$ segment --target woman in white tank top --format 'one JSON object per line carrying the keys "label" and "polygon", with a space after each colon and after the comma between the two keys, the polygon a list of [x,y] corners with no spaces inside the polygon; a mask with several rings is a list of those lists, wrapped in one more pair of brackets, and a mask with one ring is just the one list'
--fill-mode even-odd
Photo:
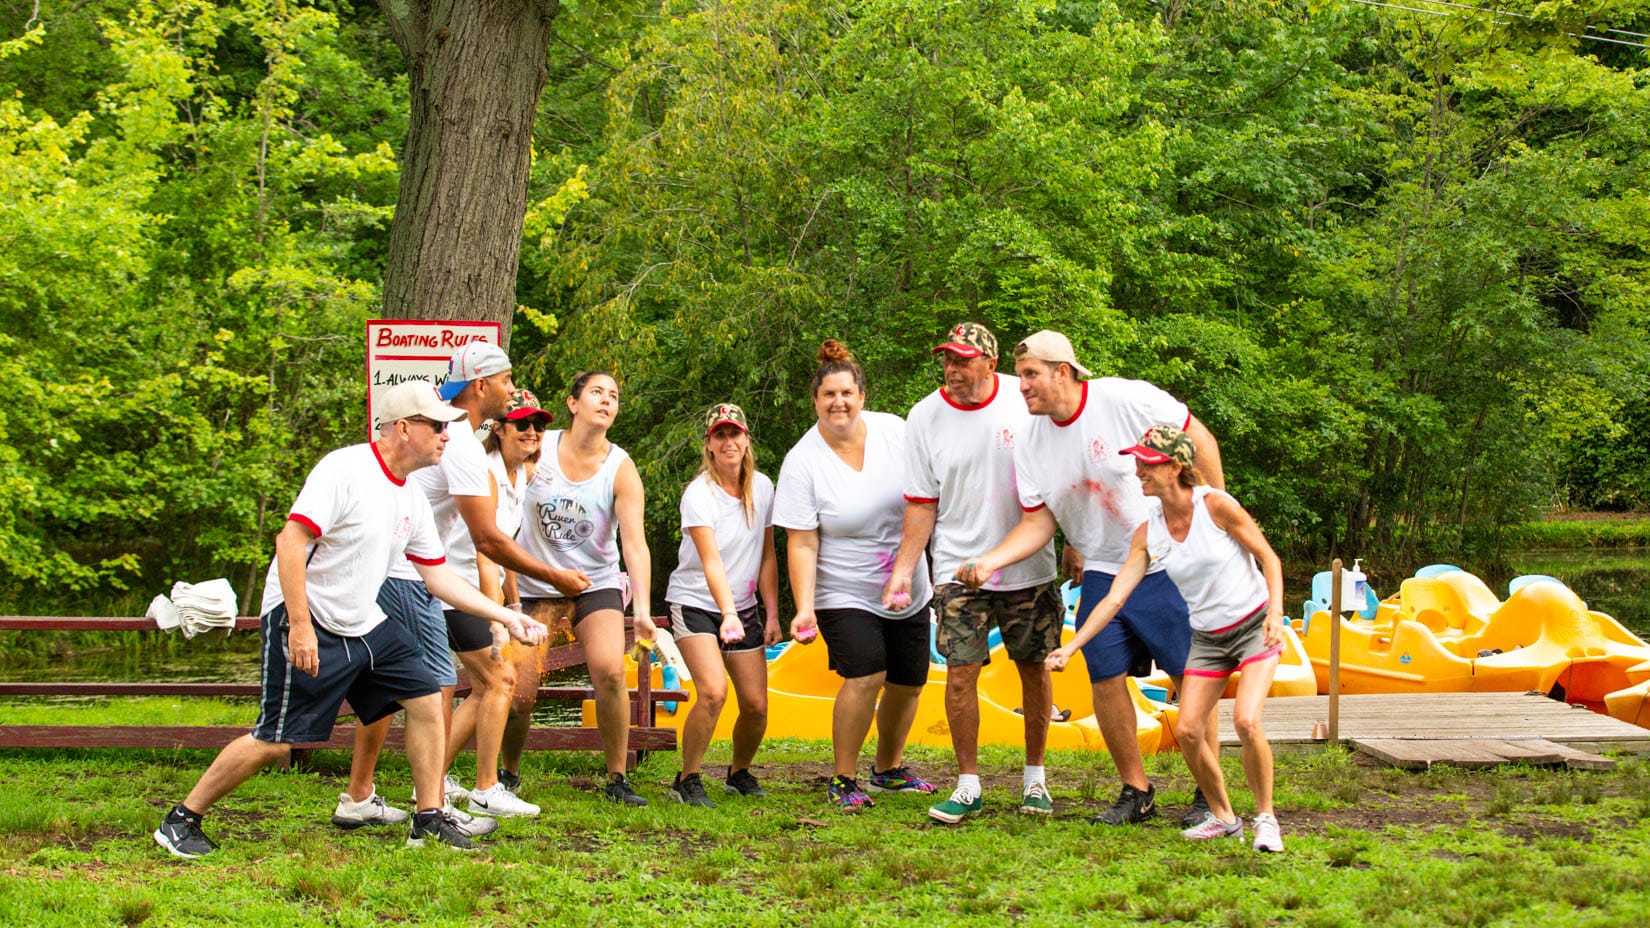
{"label": "woman in white tank top", "polygon": [[1281,563],[1251,516],[1231,496],[1203,485],[1195,467],[1195,449],[1183,431],[1161,424],[1149,430],[1139,443],[1119,453],[1133,455],[1144,494],[1158,501],[1134,533],[1128,558],[1109,592],[1072,641],[1048,656],[1052,669],[1062,669],[1071,656],[1114,617],[1151,564],[1161,562],[1187,603],[1194,634],[1182,686],[1176,736],[1210,811],[1182,835],[1192,840],[1242,836],[1243,826],[1230,804],[1216,750],[1207,743],[1204,729],[1213,722],[1215,706],[1232,673],[1241,668],[1233,710],[1234,724],[1241,742],[1243,767],[1256,805],[1254,849],[1281,853],[1283,845],[1273,809],[1273,756],[1262,727],[1262,709],[1276,671],[1282,642],[1283,590]]}
{"label": "woman in white tank top", "polygon": [[[605,793],[610,800],[628,805],[647,805],[624,777],[630,710],[623,658],[625,637],[619,539],[632,593],[633,620],[637,641],[653,641],[655,628],[650,616],[650,557],[644,533],[644,490],[634,461],[606,437],[620,407],[617,381],[605,372],[586,372],[573,379],[568,399],[569,427],[545,434],[539,464],[524,493],[520,543],[533,556],[554,567],[581,571],[590,584],[572,603],[574,638],[584,645],[608,775]],[[560,591],[522,575],[517,581],[529,614],[555,607]]]}

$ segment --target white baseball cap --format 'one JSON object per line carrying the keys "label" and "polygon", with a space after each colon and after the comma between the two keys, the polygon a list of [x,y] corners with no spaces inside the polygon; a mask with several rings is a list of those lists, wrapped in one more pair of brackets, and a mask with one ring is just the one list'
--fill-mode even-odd
{"label": "white baseball cap", "polygon": [[378,402],[377,417],[382,424],[410,418],[419,417],[437,421],[450,422],[466,417],[466,412],[443,402],[436,388],[426,380],[407,380],[389,389]]}
{"label": "white baseball cap", "polygon": [[440,399],[449,402],[457,397],[470,381],[495,375],[512,369],[512,364],[507,354],[500,348],[487,342],[472,341],[459,348],[450,359],[447,380],[439,387]]}
{"label": "white baseball cap", "polygon": [[1027,337],[1016,346],[1014,356],[1017,360],[1021,358],[1030,358],[1052,364],[1065,363],[1070,365],[1079,378],[1087,379],[1093,376],[1089,370],[1077,362],[1074,350],[1068,338],[1063,334],[1049,330],[1041,330]]}

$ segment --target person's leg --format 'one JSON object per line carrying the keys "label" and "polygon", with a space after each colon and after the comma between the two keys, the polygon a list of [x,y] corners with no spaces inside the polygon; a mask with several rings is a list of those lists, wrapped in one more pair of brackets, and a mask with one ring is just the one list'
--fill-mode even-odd
{"label": "person's leg", "polygon": [[220,799],[227,795],[265,767],[282,760],[290,754],[290,744],[260,741],[247,733],[237,738],[223,749],[204,773],[182,803],[191,812],[202,816]]}
{"label": "person's leg", "polygon": [[768,719],[767,670],[765,654],[762,649],[723,653],[724,667],[734,689],[738,710],[738,716],[732,730],[732,754],[729,768],[730,774],[749,768],[765,735]]}
{"label": "person's leg", "polygon": [[1034,767],[1043,766],[1052,711],[1052,681],[1046,663],[1015,662],[1021,682],[1026,750],[1026,765]]}
{"label": "person's leg", "polygon": [[491,647],[459,653],[459,660],[471,677],[472,693],[454,714],[453,725],[446,742],[444,771],[451,768],[458,752],[473,734],[476,741],[476,769],[475,788],[479,791],[488,789],[497,782],[498,761],[510,702],[515,686],[515,671],[513,665],[494,655]]}
{"label": "person's leg", "polygon": [[1211,750],[1206,735],[1212,708],[1217,702],[1227,683],[1227,678],[1188,674],[1183,677],[1176,733],[1183,755],[1198,786],[1203,792],[1211,813],[1226,823],[1235,819],[1225,787],[1218,749]]}
{"label": "person's leg", "polygon": [[622,611],[604,608],[593,612],[579,620],[574,627],[575,638],[585,647],[586,665],[595,694],[597,722],[600,732],[606,769],[609,774],[624,774],[630,723],[629,697],[623,660],[625,634]]}
{"label": "person's leg", "polygon": [[[950,662],[949,657],[946,669],[945,707],[959,774],[978,776],[978,747],[979,711],[978,680],[981,664],[961,664]],[[1029,705],[1025,708],[1028,732],[1032,724],[1032,709]],[[1046,728],[1047,714],[1045,710],[1044,723]]]}
{"label": "person's leg", "polygon": [[1142,791],[1148,790],[1150,785],[1145,772],[1139,748],[1135,708],[1127,689],[1125,676],[1119,675],[1092,683],[1092,699],[1096,720],[1120,779],[1124,784]]}
{"label": "person's leg", "polygon": [[393,717],[387,717],[368,725],[356,725],[349,779],[346,792],[352,801],[364,802],[374,794],[374,777],[377,760],[388,734]]}
{"label": "person's leg", "polygon": [[[886,671],[882,700],[877,710],[878,742],[871,784],[873,790],[932,793],[936,790],[933,785],[905,769],[904,751],[930,666],[928,609],[924,608],[915,617],[902,620],[879,620],[886,653]],[[878,775],[893,772],[891,778]]]}
{"label": "person's leg", "polygon": [[443,764],[444,722],[440,703],[443,696],[439,692],[401,701],[406,717],[404,749],[413,775],[418,811],[441,810],[444,802],[442,783],[446,768]]}
{"label": "person's leg", "polygon": [[509,709],[502,738],[498,769],[519,777],[526,738],[530,730],[541,677],[541,666],[547,645],[531,646],[512,641],[505,649],[504,658],[513,667],[515,684],[509,700]]}
{"label": "person's leg", "polygon": [[1254,797],[1257,813],[1273,813],[1273,756],[1262,725],[1263,708],[1279,662],[1277,655],[1243,665],[1233,708],[1234,724],[1242,746],[1242,760],[1247,782]]}
{"label": "person's leg", "polygon": [[704,754],[712,737],[727,697],[728,681],[720,649],[715,635],[694,634],[677,637],[677,644],[694,684],[696,698],[681,729],[681,770],[684,775],[700,773]]}

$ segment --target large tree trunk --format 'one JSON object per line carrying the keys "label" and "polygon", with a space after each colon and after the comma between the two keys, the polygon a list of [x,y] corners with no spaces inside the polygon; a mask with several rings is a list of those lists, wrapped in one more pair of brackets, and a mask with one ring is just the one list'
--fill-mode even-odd
{"label": "large tree trunk", "polygon": [[409,69],[411,105],[410,131],[402,154],[397,206],[391,230],[383,293],[383,309],[387,318],[478,319],[500,322],[507,342],[514,308],[519,249],[527,194],[533,125],[546,76],[549,29],[560,0],[378,0]]}

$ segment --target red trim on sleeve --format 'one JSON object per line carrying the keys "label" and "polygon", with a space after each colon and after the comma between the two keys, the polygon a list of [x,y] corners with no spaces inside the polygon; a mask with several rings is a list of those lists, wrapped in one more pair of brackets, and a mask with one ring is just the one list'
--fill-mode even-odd
{"label": "red trim on sleeve", "polygon": [[371,446],[373,454],[385,476],[393,483],[397,486],[403,486],[405,483],[405,479],[397,478],[389,468],[381,454],[377,442],[372,442]]}
{"label": "red trim on sleeve", "polygon": [[1078,420],[1081,416],[1086,405],[1089,382],[1085,380],[1081,382],[1082,392],[1079,405],[1071,417],[1063,421],[1054,420],[1053,424],[1058,427],[1065,427],[1069,426]]}
{"label": "red trim on sleeve", "polygon": [[1190,423],[1193,417],[1189,409],[1188,410],[1187,417],[1185,422],[1181,428],[1181,432],[1186,432],[1189,428]]}
{"label": "red trim on sleeve", "polygon": [[974,405],[966,405],[957,402],[948,394],[943,386],[938,391],[943,400],[952,407],[958,410],[967,412],[980,410],[986,408],[994,401],[1000,389],[1000,377],[994,373],[993,377],[991,394],[983,401]]}
{"label": "red trim on sleeve", "polygon": [[916,497],[909,495],[904,495],[905,502],[924,504],[936,504],[939,498],[928,498]]}
{"label": "red trim on sleeve", "polygon": [[316,538],[322,537],[323,533],[319,526],[312,520],[301,514],[297,513],[293,513],[288,516],[288,520],[296,522],[311,531]]}
{"label": "red trim on sleeve", "polygon": [[1032,507],[1027,507],[1021,504],[1021,507],[1024,512],[1034,512],[1046,508],[1046,504],[1041,503]]}
{"label": "red trim on sleeve", "polygon": [[406,553],[406,558],[413,563],[428,566],[437,566],[445,563],[446,559],[444,555],[431,559],[422,558],[410,553]]}

